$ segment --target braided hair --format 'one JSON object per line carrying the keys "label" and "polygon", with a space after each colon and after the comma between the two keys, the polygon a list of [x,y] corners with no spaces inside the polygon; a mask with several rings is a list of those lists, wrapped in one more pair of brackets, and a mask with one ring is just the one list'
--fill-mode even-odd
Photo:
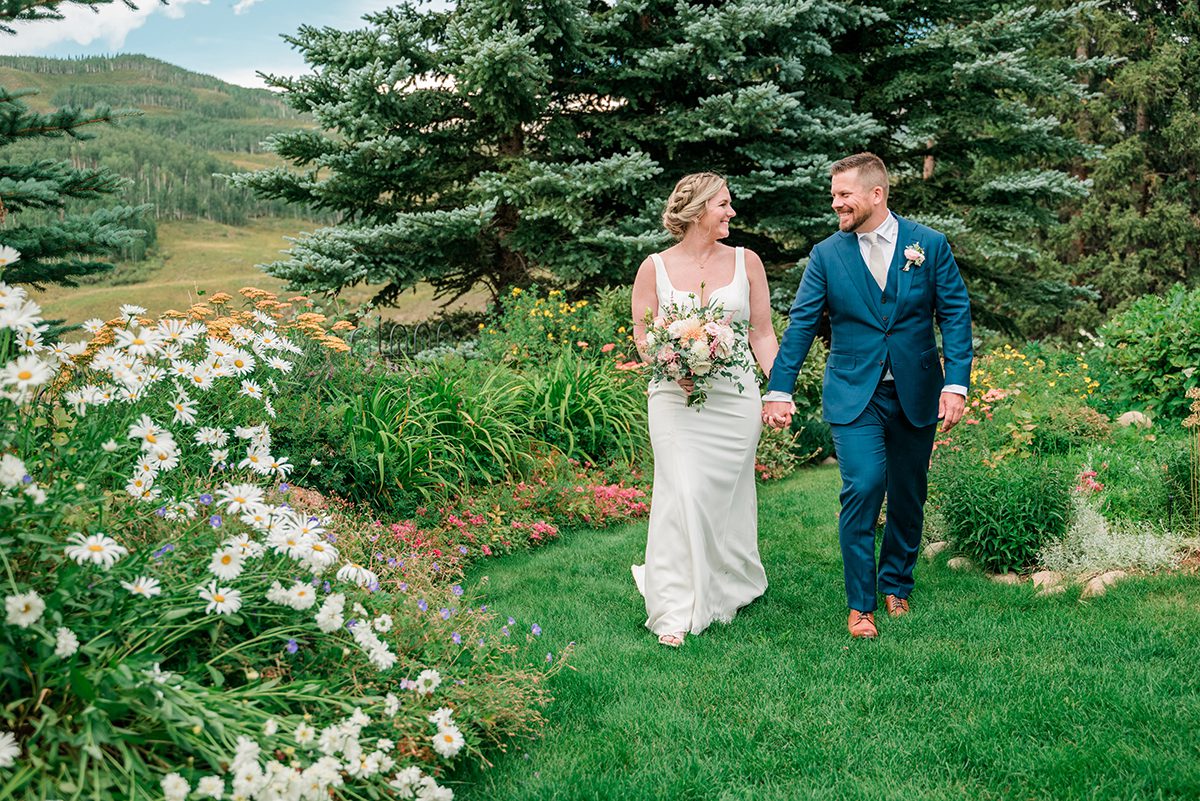
{"label": "braided hair", "polygon": [[709,200],[715,196],[726,184],[725,178],[710,172],[702,172],[686,175],[678,181],[666,202],[662,218],[663,227],[677,239],[682,239],[691,224],[701,217]]}

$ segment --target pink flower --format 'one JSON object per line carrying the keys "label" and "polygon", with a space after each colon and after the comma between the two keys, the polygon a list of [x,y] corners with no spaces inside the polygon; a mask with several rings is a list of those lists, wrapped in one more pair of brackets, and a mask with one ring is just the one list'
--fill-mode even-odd
{"label": "pink flower", "polygon": [[604,345],[600,349],[602,353],[608,353],[615,349],[615,343],[608,343]]}
{"label": "pink flower", "polygon": [[907,247],[904,251],[904,258],[907,260],[919,265],[924,261],[924,255],[913,247]]}

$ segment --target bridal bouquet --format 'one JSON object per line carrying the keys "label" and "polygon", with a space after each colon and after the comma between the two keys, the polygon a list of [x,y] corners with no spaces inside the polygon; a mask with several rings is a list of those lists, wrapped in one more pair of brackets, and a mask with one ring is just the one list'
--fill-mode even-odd
{"label": "bridal bouquet", "polygon": [[741,380],[751,367],[748,351],[741,343],[747,327],[746,322],[731,322],[720,305],[707,305],[697,308],[673,303],[660,309],[659,317],[646,316],[646,352],[649,357],[650,380],[669,381],[690,378],[695,382],[695,390],[688,395],[687,406],[701,406],[707,399],[706,387],[713,378],[723,377],[732,379],[740,392],[746,391]]}

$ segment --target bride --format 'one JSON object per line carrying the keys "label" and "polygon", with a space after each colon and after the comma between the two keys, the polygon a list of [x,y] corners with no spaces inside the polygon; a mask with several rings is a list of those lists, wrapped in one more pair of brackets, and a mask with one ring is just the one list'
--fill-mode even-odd
{"label": "bride", "polygon": [[[647,606],[647,626],[663,645],[679,647],[688,633],[701,634],[713,621],[730,622],[737,610],[764,593],[767,582],[758,552],[755,454],[762,426],[762,405],[753,374],[743,376],[744,395],[730,379],[713,379],[706,402],[697,409],[685,406],[694,385],[691,379],[652,383],[649,390],[649,428],[654,457],[654,484],[644,565],[633,566],[634,578]],[[761,259],[751,251],[722,244],[735,213],[725,181],[713,173],[699,173],[682,177],[671,193],[662,217],[664,226],[679,242],[643,261],[633,287],[634,336],[644,361],[653,355],[646,352],[644,319],[671,302],[696,305],[719,303],[734,321],[750,321],[748,344],[758,364],[768,375],[779,348],[771,323],[768,285]]]}

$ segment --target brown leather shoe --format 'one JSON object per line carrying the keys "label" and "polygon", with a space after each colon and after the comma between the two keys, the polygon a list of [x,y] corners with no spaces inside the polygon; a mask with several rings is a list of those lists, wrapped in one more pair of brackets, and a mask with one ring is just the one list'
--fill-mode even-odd
{"label": "brown leather shoe", "polygon": [[910,611],[909,603],[906,598],[900,598],[897,596],[888,594],[885,598],[885,607],[889,616],[893,618],[899,618],[906,614]]}
{"label": "brown leather shoe", "polygon": [[857,638],[872,639],[878,636],[878,632],[874,622],[874,614],[871,612],[862,612],[855,610],[851,610],[849,615],[848,624],[849,631],[852,637]]}

